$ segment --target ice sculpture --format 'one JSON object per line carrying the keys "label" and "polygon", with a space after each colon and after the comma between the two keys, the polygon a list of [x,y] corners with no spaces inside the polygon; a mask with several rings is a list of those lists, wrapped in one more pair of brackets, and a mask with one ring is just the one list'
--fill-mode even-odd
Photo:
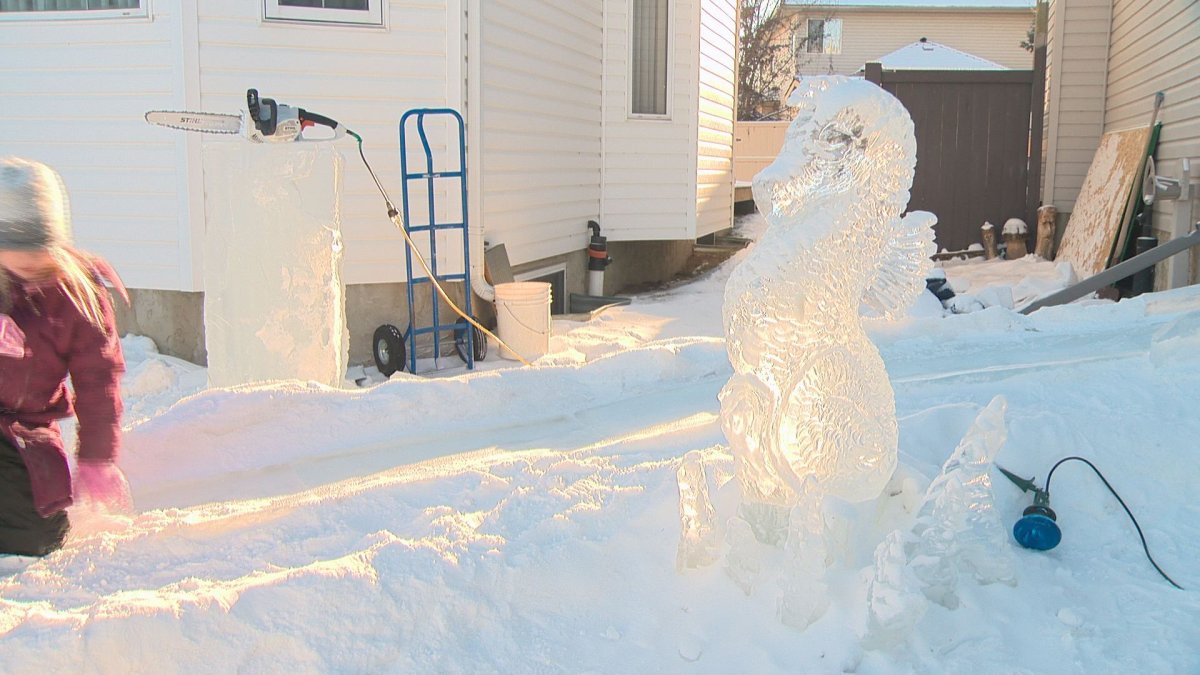
{"label": "ice sculpture", "polygon": [[339,387],[344,378],[348,351],[339,210],[342,158],[328,143],[302,143],[254,145],[238,142],[213,145],[205,151],[205,170],[210,185],[206,195],[212,215],[205,231],[204,308],[209,380],[212,386],[231,386],[260,380],[301,379]]}
{"label": "ice sculpture", "polygon": [[725,572],[747,595],[751,595],[760,574],[762,565],[760,556],[761,548],[749,523],[739,516],[729,519],[726,534],[726,541],[729,547],[725,557]]}
{"label": "ice sculpture", "polygon": [[957,601],[954,591],[960,572],[972,574],[979,583],[1012,582],[1015,578],[1015,560],[1009,541],[1008,531],[994,505],[994,497],[989,472],[995,456],[1006,440],[1005,418],[1006,400],[997,395],[981,413],[927,490],[912,531],[913,539],[907,546],[910,564],[927,597],[949,608],[956,608]]}
{"label": "ice sculpture", "polygon": [[703,468],[701,452],[693,450],[686,454],[677,472],[681,529],[676,561],[677,570],[702,567],[712,564],[719,558],[719,545],[715,523],[715,513],[710,500],[706,476]]}
{"label": "ice sculpture", "polygon": [[779,619],[786,625],[802,630],[815,621],[824,613],[829,604],[827,584],[824,580],[826,565],[825,526],[822,514],[822,500],[815,477],[810,475],[805,481],[798,499],[790,512],[788,537],[784,547],[787,563],[780,580],[782,592],[778,605]]}
{"label": "ice sculpture", "polygon": [[752,190],[769,227],[744,260],[732,273],[725,290],[723,312],[728,354],[735,372],[720,394],[722,426],[734,456],[743,499],[742,512],[761,541],[781,539],[804,478],[813,475],[821,492],[856,503],[879,496],[897,462],[897,429],[893,394],[882,360],[860,324],[862,306],[890,316],[903,311],[921,291],[933,252],[932,214],[916,211],[902,218],[913,176],[916,148],[910,116],[896,99],[869,81],[830,77],[805,79],[789,102],[799,108],[778,158],[755,177]]}
{"label": "ice sculpture", "polygon": [[914,597],[919,593],[928,599],[951,609],[958,607],[957,588],[961,574],[972,574],[978,583],[1015,582],[1015,561],[1007,529],[995,507],[989,471],[995,456],[1006,440],[1004,397],[996,396],[980,414],[927,490],[913,527],[906,533],[894,532],[877,548],[874,575],[868,591],[868,630],[874,644],[887,644],[898,639],[920,619],[927,604]]}
{"label": "ice sculpture", "polygon": [[864,646],[871,649],[880,649],[890,647],[902,641],[911,631],[925,614],[930,602],[920,590],[920,584],[907,564],[905,549],[905,533],[897,530],[889,534],[875,550],[874,574],[868,586],[867,632],[863,642]]}

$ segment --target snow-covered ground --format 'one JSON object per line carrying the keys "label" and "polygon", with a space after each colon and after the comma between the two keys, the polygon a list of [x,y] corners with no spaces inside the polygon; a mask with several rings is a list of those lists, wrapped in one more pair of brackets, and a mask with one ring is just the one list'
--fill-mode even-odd
{"label": "snow-covered ground", "polygon": [[[127,338],[125,467],[140,511],[131,518],[75,513],[75,532],[62,552],[0,572],[0,673],[785,673],[1198,673],[1200,665],[1200,515],[1197,402],[1200,398],[1200,287],[1123,301],[1049,308],[1025,317],[999,306],[956,316],[925,310],[898,322],[868,321],[893,381],[901,430],[901,479],[884,504],[859,510],[852,555],[830,571],[831,609],[802,633],[775,618],[779,591],[767,570],[749,596],[717,565],[679,573],[674,566],[679,530],[676,472],[685,453],[699,451],[719,510],[732,496],[732,463],[719,428],[717,394],[729,374],[720,325],[721,288],[735,259],[705,277],[604,312],[588,323],[555,321],[552,352],[527,369],[491,356],[479,371],[397,376],[369,387],[337,390],[294,382],[205,390],[203,370],[156,354],[146,339]],[[1041,483],[1056,459],[1079,454],[1098,465],[1138,518],[1155,559],[1186,591],[1175,590],[1153,570],[1124,511],[1084,464],[1066,463],[1054,474],[1053,504],[1065,535],[1061,546],[1044,554],[1013,547],[1018,564],[1016,585],[961,582],[957,610],[933,605],[903,642],[884,651],[863,646],[872,549],[890,527],[900,526],[977,414],[997,394],[1007,398],[1008,438],[996,461]],[[958,290],[1060,282],[1054,264],[1031,259],[947,267]],[[993,471],[996,507],[1010,525],[1031,500]]]}

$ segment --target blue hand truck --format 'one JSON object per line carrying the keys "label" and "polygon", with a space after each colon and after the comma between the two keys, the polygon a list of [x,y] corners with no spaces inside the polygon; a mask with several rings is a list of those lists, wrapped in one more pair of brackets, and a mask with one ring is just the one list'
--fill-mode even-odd
{"label": "blue hand truck", "polygon": [[[423,266],[414,271],[413,255],[420,255],[407,245],[405,249],[409,327],[402,332],[392,324],[381,325],[374,331],[373,348],[376,365],[385,377],[404,369],[406,358],[409,373],[417,373],[416,338],[420,335],[432,334],[434,370],[439,369],[443,333],[453,335],[455,351],[471,370],[476,361],[486,358],[487,343],[482,333],[463,318],[444,324],[436,284],[448,281],[461,281],[464,289],[464,312],[473,318],[468,219],[467,178],[465,147],[465,126],[461,116],[456,110],[445,108],[420,108],[406,111],[399,124],[402,191],[402,225],[411,239],[419,233],[427,233],[429,245],[428,275]],[[457,148],[447,147],[458,158],[457,167],[436,166],[426,127],[427,119],[445,121],[451,130],[447,135],[447,145],[451,146],[457,129]],[[437,259],[438,232],[457,232],[461,235],[463,266],[462,273],[439,274]],[[438,222],[437,181],[457,182],[461,219],[445,222]],[[427,288],[431,299],[432,321],[430,325],[419,326],[415,305],[418,289],[422,292]],[[408,148],[408,135],[414,129],[418,135],[424,157],[423,165],[411,169]],[[425,199],[427,222],[414,224],[412,220],[412,199]],[[410,187],[415,181],[419,197],[414,197]],[[447,188],[448,196],[454,196],[455,189]]]}

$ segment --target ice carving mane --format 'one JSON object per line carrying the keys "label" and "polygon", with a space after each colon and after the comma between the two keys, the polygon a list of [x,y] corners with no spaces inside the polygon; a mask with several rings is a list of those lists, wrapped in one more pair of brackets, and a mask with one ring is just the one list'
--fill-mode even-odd
{"label": "ice carving mane", "polygon": [[727,349],[734,373],[720,394],[722,427],[733,452],[745,506],[790,507],[796,503],[806,477],[812,476],[820,493],[858,502],[879,496],[897,463],[897,429],[893,393],[880,355],[861,327],[860,310],[864,305],[885,315],[903,311],[922,289],[933,251],[933,214],[915,211],[904,217],[917,156],[911,117],[896,99],[870,82],[833,77],[806,79],[789,102],[800,109],[777,159],[754,178],[754,198],[770,226],[742,263],[733,271],[725,290],[723,312]]}

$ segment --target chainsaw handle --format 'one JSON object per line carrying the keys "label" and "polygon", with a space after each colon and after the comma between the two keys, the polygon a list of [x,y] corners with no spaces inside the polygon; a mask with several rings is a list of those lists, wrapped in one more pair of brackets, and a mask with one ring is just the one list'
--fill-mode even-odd
{"label": "chainsaw handle", "polygon": [[298,113],[298,117],[304,128],[316,124],[328,127],[333,130],[334,134],[332,138],[312,139],[315,140],[335,140],[340,138],[345,135],[346,129],[335,120],[320,114],[311,112],[304,109],[299,109]]}
{"label": "chainsaw handle", "polygon": [[338,122],[330,118],[301,108],[298,112],[298,116],[301,122],[309,122],[335,129],[339,126]]}

